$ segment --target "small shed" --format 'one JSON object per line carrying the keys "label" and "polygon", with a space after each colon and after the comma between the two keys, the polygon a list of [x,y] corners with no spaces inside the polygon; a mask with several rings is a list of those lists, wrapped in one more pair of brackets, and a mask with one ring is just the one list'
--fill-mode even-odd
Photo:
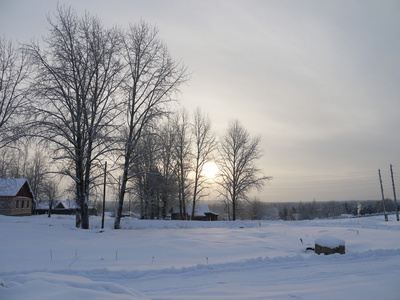
{"label": "small shed", "polygon": [[0,214],[4,215],[13,216],[28,216],[32,214],[32,206],[34,199],[34,195],[29,184],[27,179],[11,179],[6,179],[0,178]]}
{"label": "small shed", "polygon": [[[209,209],[208,205],[200,205],[195,208],[195,212],[194,216],[192,220],[205,221],[218,221],[218,218],[219,214],[213,212]],[[179,210],[179,206],[173,206],[171,210],[171,219],[174,220],[178,220],[182,219]],[[192,210],[192,206],[190,205],[186,207],[186,219],[190,220],[191,218]]]}

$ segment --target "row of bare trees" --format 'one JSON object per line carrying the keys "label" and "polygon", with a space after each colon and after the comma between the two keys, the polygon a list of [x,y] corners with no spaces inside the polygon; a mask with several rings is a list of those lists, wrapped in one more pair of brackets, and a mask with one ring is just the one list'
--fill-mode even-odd
{"label": "row of bare trees", "polygon": [[[200,199],[208,194],[207,189],[212,180],[203,173],[204,165],[208,162],[213,161],[216,148],[215,135],[211,129],[211,120],[199,109],[195,109],[192,122],[188,113],[184,110],[171,114],[161,123],[147,131],[140,144],[139,152],[142,156],[131,173],[137,178],[135,189],[139,194],[141,213],[144,218],[166,217],[168,208],[174,205],[178,208],[180,219],[193,218],[197,203]],[[186,207],[190,204],[192,208],[190,212]]]}
{"label": "row of bare trees", "polygon": [[[200,109],[196,109],[191,117],[184,109],[169,116],[164,122],[152,127],[150,132],[146,131],[137,148],[141,156],[131,172],[136,180],[132,181],[133,186],[128,189],[136,193],[140,202],[141,214],[142,218],[166,218],[166,209],[174,204],[181,219],[194,218],[198,201],[203,197],[208,196],[211,188],[216,191],[219,196],[231,210],[227,217],[235,220],[238,204],[249,201],[248,192],[253,188],[261,188],[265,182],[271,178],[262,175],[261,169],[256,167],[255,163],[262,155],[259,145],[260,137],[252,138],[237,119],[231,123],[226,133],[217,145],[216,137],[211,128],[211,121]],[[205,165],[210,162],[216,162],[220,173],[213,179],[208,177],[204,170]],[[189,205],[192,210],[187,210]]]}
{"label": "row of bare trees", "polygon": [[[194,216],[196,204],[205,193],[206,181],[202,171],[205,164],[214,159],[217,147],[215,136],[211,130],[211,122],[200,110],[196,110],[192,123],[187,112],[172,113],[171,108],[181,85],[187,81],[189,77],[185,66],[172,59],[165,44],[159,39],[157,29],[142,21],[124,30],[116,28],[105,28],[98,18],[88,15],[79,17],[72,8],[58,7],[56,13],[48,18],[49,34],[39,43],[24,44],[18,50],[3,38],[0,43],[1,78],[0,83],[0,147],[9,146],[23,136],[33,143],[39,142],[49,147],[52,159],[55,163],[46,173],[56,172],[69,178],[74,184],[76,204],[79,208],[75,226],[85,229],[89,228],[88,206],[90,194],[101,181],[104,160],[114,162],[108,177],[118,192],[118,205],[113,228],[119,229],[126,193],[140,199],[142,216],[165,217],[172,200],[177,198],[181,216],[187,215],[186,206],[189,202],[193,205],[190,214]],[[234,220],[236,202],[244,199],[251,188],[261,187],[268,178],[262,175],[254,163],[261,155],[258,138],[250,139],[249,133],[235,120],[221,141],[218,153],[220,157],[220,193],[231,203]]]}

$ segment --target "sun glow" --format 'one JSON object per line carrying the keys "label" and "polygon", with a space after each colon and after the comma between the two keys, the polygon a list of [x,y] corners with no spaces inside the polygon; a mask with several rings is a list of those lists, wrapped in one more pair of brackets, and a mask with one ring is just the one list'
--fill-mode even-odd
{"label": "sun glow", "polygon": [[202,171],[202,175],[208,178],[209,179],[214,179],[217,174],[219,171],[218,167],[215,162],[207,162],[204,166]]}

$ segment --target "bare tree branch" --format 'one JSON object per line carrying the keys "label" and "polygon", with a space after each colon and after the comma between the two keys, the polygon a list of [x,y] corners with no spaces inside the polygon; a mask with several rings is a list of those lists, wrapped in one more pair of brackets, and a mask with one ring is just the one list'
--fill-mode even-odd
{"label": "bare tree branch", "polygon": [[23,113],[28,103],[27,92],[28,94],[27,82],[29,71],[28,61],[26,52],[13,46],[12,41],[7,41],[4,37],[0,39],[0,148],[6,146],[15,141],[21,136],[23,131],[22,128],[24,124]]}

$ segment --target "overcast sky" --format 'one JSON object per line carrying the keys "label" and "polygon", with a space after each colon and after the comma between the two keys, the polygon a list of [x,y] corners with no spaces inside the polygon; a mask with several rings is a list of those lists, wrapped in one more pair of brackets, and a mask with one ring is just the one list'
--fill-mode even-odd
{"label": "overcast sky", "polygon": [[[158,26],[161,38],[165,41],[174,59],[182,60],[192,74],[190,82],[182,88],[181,105],[191,111],[198,106],[209,113],[215,130],[220,134],[225,131],[230,120],[239,119],[244,127],[253,135],[260,135],[265,156],[258,164],[272,180],[258,195],[261,200],[272,201],[350,200],[380,199],[378,168],[382,169],[386,197],[393,198],[389,169],[390,162],[394,165],[395,179],[400,184],[400,1],[264,1],[207,1],[149,1],[121,0],[107,1],[59,0],[60,4],[72,5],[81,16],[86,11],[97,16],[108,26],[117,25],[124,27],[141,19]],[[0,34],[21,42],[47,35],[47,15],[55,10],[57,1],[45,0],[0,0]]]}

